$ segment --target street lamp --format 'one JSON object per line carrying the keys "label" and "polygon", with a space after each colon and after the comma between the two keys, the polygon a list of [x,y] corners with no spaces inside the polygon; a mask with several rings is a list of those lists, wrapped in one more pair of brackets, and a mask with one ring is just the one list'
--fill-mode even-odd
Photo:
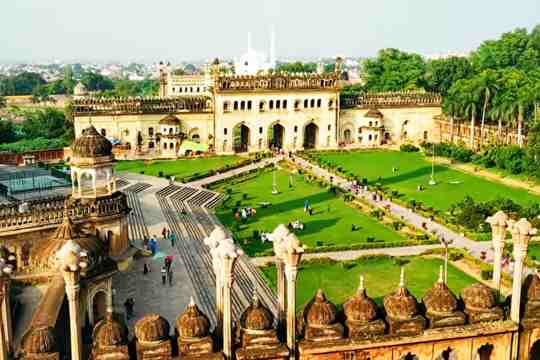
{"label": "street lamp", "polygon": [[445,239],[442,235],[438,237],[440,242],[444,247],[445,251],[444,256],[444,283],[447,284],[448,282],[448,261],[449,253],[448,249],[450,244],[454,243],[452,239]]}
{"label": "street lamp", "polygon": [[434,171],[435,165],[435,144],[433,141],[432,146],[432,169],[431,176],[429,181],[429,185],[436,185],[435,177],[435,169]]}

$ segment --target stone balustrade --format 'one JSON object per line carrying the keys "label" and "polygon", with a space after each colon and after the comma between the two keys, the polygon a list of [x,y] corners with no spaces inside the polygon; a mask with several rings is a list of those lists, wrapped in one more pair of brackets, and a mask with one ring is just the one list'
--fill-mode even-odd
{"label": "stone balustrade", "polygon": [[403,107],[412,106],[416,107],[429,106],[441,106],[442,98],[439,94],[430,92],[410,91],[405,91],[401,92],[386,92],[368,93],[355,96],[348,96],[341,99],[343,108],[352,108],[356,107],[363,108],[380,108]]}
{"label": "stone balustrade", "polygon": [[310,90],[319,89],[338,90],[338,80],[335,74],[279,74],[261,75],[235,75],[221,76],[216,82],[216,91],[220,92],[233,91],[270,90],[282,90],[286,89],[299,90]]}

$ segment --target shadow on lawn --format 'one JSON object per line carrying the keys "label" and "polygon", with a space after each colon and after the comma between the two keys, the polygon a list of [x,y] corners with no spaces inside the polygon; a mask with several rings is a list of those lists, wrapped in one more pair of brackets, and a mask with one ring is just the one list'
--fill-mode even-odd
{"label": "shadow on lawn", "polygon": [[[402,173],[398,175],[384,178],[380,181],[383,186],[402,182],[411,180],[417,178],[428,176],[431,174],[432,170],[431,166],[426,166],[421,168],[420,168],[413,171]],[[435,166],[435,173],[438,174],[445,172],[449,170],[447,166]],[[376,179],[372,181],[376,182]]]}

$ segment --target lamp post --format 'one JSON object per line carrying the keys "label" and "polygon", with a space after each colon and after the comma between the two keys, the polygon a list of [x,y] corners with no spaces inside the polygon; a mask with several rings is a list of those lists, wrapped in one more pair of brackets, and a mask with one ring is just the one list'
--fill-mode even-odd
{"label": "lamp post", "polygon": [[444,283],[448,285],[448,263],[449,253],[448,249],[450,244],[454,243],[452,239],[446,239],[441,235],[439,238],[439,240],[444,247],[445,251],[444,256]]}
{"label": "lamp post", "polygon": [[68,240],[56,254],[56,259],[58,267],[62,274],[65,282],[65,287],[69,305],[70,325],[71,349],[71,360],[82,360],[82,337],[80,319],[79,315],[80,273],[88,267],[88,263],[86,259],[86,253],[82,251],[79,245],[74,240]]}
{"label": "lamp post", "polygon": [[[3,310],[0,313],[0,360],[7,360],[10,352],[11,346],[11,340],[9,337],[9,330],[6,326],[9,322],[10,313],[6,314]],[[5,302],[9,303],[9,293],[8,289],[9,283],[9,276],[13,269],[12,265],[7,264],[4,259],[0,259],[0,299],[3,305]]]}
{"label": "lamp post", "polygon": [[490,224],[492,231],[492,243],[494,250],[493,279],[493,284],[497,290],[500,294],[501,278],[502,254],[503,252],[508,223],[508,217],[503,211],[499,211],[492,216],[491,216],[486,219],[486,222]]}
{"label": "lamp post", "polygon": [[279,193],[277,186],[276,174],[276,170],[274,168],[273,175],[272,192],[273,195],[275,195]]}
{"label": "lamp post", "polygon": [[436,185],[435,177],[435,144],[433,141],[432,146],[432,169],[431,176],[429,181],[429,185]]}

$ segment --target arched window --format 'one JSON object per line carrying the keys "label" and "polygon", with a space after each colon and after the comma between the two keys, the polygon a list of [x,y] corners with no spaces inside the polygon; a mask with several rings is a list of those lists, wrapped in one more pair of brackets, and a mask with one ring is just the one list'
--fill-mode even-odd
{"label": "arched window", "polygon": [[308,101],[306,98],[304,101],[304,108],[308,108]]}
{"label": "arched window", "polygon": [[200,92],[200,87],[197,87],[197,92]]}
{"label": "arched window", "polygon": [[294,132],[297,133],[298,131],[298,126],[294,126]]}
{"label": "arched window", "polygon": [[319,99],[317,101],[317,108],[320,108],[322,103],[322,101],[323,100]]}
{"label": "arched window", "polygon": [[169,135],[173,135],[174,133],[174,128],[169,128]]}
{"label": "arched window", "polygon": [[243,110],[245,110],[245,104],[246,106],[245,101],[241,101],[240,105],[240,109]]}
{"label": "arched window", "polygon": [[227,135],[228,131],[227,128],[224,128],[224,135]]}
{"label": "arched window", "polygon": [[368,136],[368,140],[371,141],[372,139],[372,134],[369,134]]}
{"label": "arched window", "polygon": [[167,150],[165,149],[167,149],[167,144],[165,141],[163,144],[163,149]]}
{"label": "arched window", "polygon": [[458,360],[458,357],[457,352],[450,348],[448,348],[442,352],[441,353],[435,360]]}
{"label": "arched window", "polygon": [[287,107],[287,100],[283,100],[283,104],[282,105],[283,109],[285,109],[286,111]]}
{"label": "arched window", "polygon": [[495,347],[491,344],[485,344],[480,347],[477,352],[478,358],[478,360],[491,360],[492,355],[494,348]]}
{"label": "arched window", "polygon": [[259,127],[259,134],[262,134],[263,132],[263,127]]}
{"label": "arched window", "polygon": [[313,108],[315,107],[315,99],[311,99],[310,103],[310,107]]}
{"label": "arched window", "polygon": [[276,109],[280,109],[281,107],[281,100],[276,100]]}
{"label": "arched window", "polygon": [[265,103],[264,101],[260,101],[259,104],[259,111],[261,112],[265,111]]}
{"label": "arched window", "polygon": [[424,131],[423,133],[423,137],[424,141],[427,141],[428,139],[428,131]]}
{"label": "arched window", "polygon": [[151,149],[155,148],[154,147],[154,143],[155,142],[151,141],[148,143],[148,148]]}
{"label": "arched window", "polygon": [[233,108],[235,111],[238,110],[238,101],[234,101],[234,105]]}
{"label": "arched window", "polygon": [[103,129],[102,127],[101,131],[100,131],[102,136],[106,136],[106,129]]}
{"label": "arched window", "polygon": [[334,104],[333,100],[330,100],[329,103],[329,105],[328,105],[330,109],[332,109]]}
{"label": "arched window", "polygon": [[298,110],[300,107],[301,101],[299,100],[295,100],[294,105],[294,110]]}
{"label": "arched window", "polygon": [[358,133],[361,134],[362,133],[362,129],[360,126],[358,129]]}
{"label": "arched window", "polygon": [[227,101],[226,100],[223,104],[223,108],[224,112],[229,112],[230,110],[230,103]]}
{"label": "arched window", "polygon": [[193,90],[193,87],[190,87],[190,91],[192,94]]}
{"label": "arched window", "polygon": [[153,127],[149,127],[148,130],[148,136],[152,137],[153,135],[154,137],[154,129]]}
{"label": "arched window", "polygon": [[271,100],[269,102],[269,108],[271,111],[274,107],[274,102],[275,101]]}
{"label": "arched window", "polygon": [[329,124],[327,128],[329,132],[330,131],[331,131],[332,126]]}
{"label": "arched window", "polygon": [[400,360],[419,360],[418,356],[414,355],[416,354],[409,353],[408,354],[401,358]]}
{"label": "arched window", "polygon": [[369,121],[369,127],[372,127],[373,125],[372,121]]}
{"label": "arched window", "polygon": [[183,92],[183,88],[181,86],[179,89],[180,94],[181,93]]}
{"label": "arched window", "polygon": [[248,101],[247,102],[247,110],[251,110],[252,108],[252,101],[250,100]]}

